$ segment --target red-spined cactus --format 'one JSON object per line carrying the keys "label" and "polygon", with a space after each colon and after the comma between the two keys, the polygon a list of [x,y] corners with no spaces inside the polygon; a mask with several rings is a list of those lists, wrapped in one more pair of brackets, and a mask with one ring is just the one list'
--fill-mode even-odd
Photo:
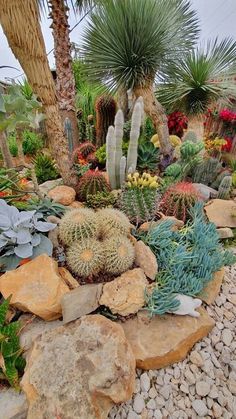
{"label": "red-spined cactus", "polygon": [[88,141],[82,143],[74,150],[72,158],[73,158],[73,162],[77,164],[81,160],[86,160],[88,156],[92,153],[95,153],[96,149],[95,145],[92,143]]}
{"label": "red-spined cactus", "polygon": [[98,147],[102,146],[105,142],[106,141],[106,137],[109,126],[114,124],[114,122],[116,111],[116,103],[112,96],[107,95],[103,95],[98,98],[95,105],[96,113],[96,143],[97,147]]}
{"label": "red-spined cactus", "polygon": [[80,200],[85,201],[88,195],[95,194],[98,192],[109,192],[111,189],[109,184],[105,178],[104,173],[98,170],[88,170],[80,179],[76,189],[78,197]]}
{"label": "red-spined cactus", "polygon": [[159,209],[166,215],[171,216],[175,216],[176,218],[185,222],[189,217],[189,209],[194,206],[197,200],[201,199],[201,198],[197,190],[192,183],[184,182],[179,182],[167,189],[165,193],[162,198]]}

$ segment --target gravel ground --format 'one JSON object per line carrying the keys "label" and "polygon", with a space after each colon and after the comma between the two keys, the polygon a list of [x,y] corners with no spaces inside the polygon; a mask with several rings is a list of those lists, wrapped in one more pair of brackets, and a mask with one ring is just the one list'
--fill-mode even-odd
{"label": "gravel ground", "polygon": [[212,418],[222,418],[227,419],[236,418],[236,341],[235,337],[236,331],[236,265],[227,269],[221,293],[213,306],[207,307],[208,314],[215,319],[216,325],[210,334],[200,342],[195,345],[187,358],[183,361],[161,370],[145,371],[137,370],[136,391],[131,402],[114,407],[109,416],[110,419],[145,419],[149,418],[164,419]]}

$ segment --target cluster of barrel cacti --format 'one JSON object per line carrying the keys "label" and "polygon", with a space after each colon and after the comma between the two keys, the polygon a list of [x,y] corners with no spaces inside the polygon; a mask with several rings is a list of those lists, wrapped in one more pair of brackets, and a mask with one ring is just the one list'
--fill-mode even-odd
{"label": "cluster of barrel cacti", "polygon": [[59,236],[66,249],[66,258],[67,264],[71,271],[79,277],[91,279],[100,273],[106,273],[112,275],[119,275],[132,267],[135,257],[134,246],[129,237],[131,225],[127,217],[121,211],[108,208],[102,209],[96,212],[87,208],[82,208],[68,211],[61,220],[59,227]]}
{"label": "cluster of barrel cacti", "polygon": [[114,126],[109,127],[106,139],[106,146],[107,170],[110,184],[112,189],[119,189],[124,182],[128,173],[134,173],[136,169],[138,154],[138,142],[143,115],[143,100],[141,96],[135,103],[132,115],[129,146],[127,156],[127,158],[122,155],[122,144],[124,124],[124,118],[122,110],[119,109],[115,117],[115,121]]}
{"label": "cluster of barrel cacti", "polygon": [[94,195],[99,192],[109,192],[111,188],[105,177],[104,173],[98,170],[89,170],[84,174],[82,175],[77,185],[76,190],[78,198],[82,201],[86,201],[88,195]]}

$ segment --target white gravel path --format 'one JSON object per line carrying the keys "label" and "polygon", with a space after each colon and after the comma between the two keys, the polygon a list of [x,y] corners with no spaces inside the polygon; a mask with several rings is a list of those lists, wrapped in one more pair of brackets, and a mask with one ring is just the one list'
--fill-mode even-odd
{"label": "white gravel path", "polygon": [[221,293],[213,306],[207,307],[208,314],[215,319],[216,325],[210,334],[200,342],[195,345],[187,358],[183,361],[161,370],[147,371],[137,370],[136,387],[135,393],[131,402],[113,408],[109,416],[110,419],[147,419],[151,418],[160,419],[172,419],[220,418],[227,419],[236,418],[236,296],[236,266],[227,269]]}

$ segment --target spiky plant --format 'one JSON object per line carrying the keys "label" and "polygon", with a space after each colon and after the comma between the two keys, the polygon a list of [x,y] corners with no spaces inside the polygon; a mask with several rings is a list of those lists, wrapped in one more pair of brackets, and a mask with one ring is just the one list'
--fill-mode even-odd
{"label": "spiky plant", "polygon": [[146,188],[141,189],[137,187],[132,188],[124,188],[121,195],[121,202],[120,204],[123,211],[128,217],[130,221],[136,225],[150,220],[154,218],[157,207],[157,193],[156,189]]}
{"label": "spiky plant", "polygon": [[100,272],[104,265],[104,248],[102,244],[97,240],[93,238],[88,238],[71,244],[67,250],[66,255],[67,264],[73,273],[81,277],[90,277],[94,276]]}
{"label": "spiky plant", "polygon": [[153,143],[149,142],[145,142],[145,143],[140,144],[138,148],[138,157],[137,166],[139,170],[146,170],[155,171],[157,168],[159,161],[160,158],[159,153],[159,149],[155,147]]}
{"label": "spiky plant", "polygon": [[78,240],[96,236],[98,232],[98,226],[97,222],[96,215],[91,209],[79,208],[81,209],[75,209],[67,212],[62,218],[59,225],[59,234],[60,238],[65,245],[69,245]]}
{"label": "spiky plant", "polygon": [[113,125],[114,123],[115,116],[116,112],[116,103],[112,96],[107,95],[103,95],[103,96],[98,97],[95,104],[96,114],[96,143],[97,147],[98,147],[102,146],[105,142],[107,133],[109,126]]}
{"label": "spiky plant", "polygon": [[131,88],[136,98],[143,96],[145,112],[150,116],[160,139],[161,153],[169,154],[171,147],[168,132],[167,119],[163,109],[157,101],[154,94],[153,87],[156,75],[167,61],[178,61],[179,56],[191,49],[196,40],[198,32],[198,24],[195,12],[191,9],[190,4],[187,0],[128,0],[124,1],[116,0],[103,1],[92,15],[90,21],[85,30],[83,49],[90,79],[99,82],[103,81],[111,91],[126,91]]}
{"label": "spiky plant", "polygon": [[73,161],[75,164],[78,163],[80,158],[82,158],[86,160],[89,154],[90,155],[91,153],[95,153],[96,149],[96,147],[91,142],[87,141],[82,143],[74,150],[72,157]]}
{"label": "spiky plant", "polygon": [[0,345],[1,349],[0,352],[1,356],[0,373],[0,379],[6,379],[12,387],[14,387],[18,390],[20,389],[19,382],[19,376],[24,370],[25,365],[25,361],[22,355],[23,349],[20,348],[19,339],[18,334],[21,326],[20,322],[16,321],[9,324],[6,323],[6,317],[9,306],[10,300],[9,296],[0,306]]}
{"label": "spiky plant", "polygon": [[195,132],[196,131],[190,130],[189,129],[184,137],[184,141],[192,141],[190,142],[196,143],[198,140],[197,136]]}
{"label": "spiky plant", "polygon": [[118,235],[119,236],[114,236],[109,239],[105,240],[104,244],[105,258],[105,271],[110,274],[114,275],[118,275],[126,271],[132,267],[134,261],[135,255],[134,247],[128,238]]}
{"label": "spiky plant", "polygon": [[87,198],[86,203],[88,206],[89,207],[96,209],[100,208],[111,207],[116,203],[116,199],[115,195],[109,192],[98,192],[94,195],[88,195]]}
{"label": "spiky plant", "polygon": [[160,210],[166,215],[170,216],[174,216],[178,219],[185,221],[189,218],[189,211],[195,204],[200,197],[196,189],[192,183],[184,182],[179,182],[167,189],[167,190],[163,196],[160,205]]}
{"label": "spiky plant", "polygon": [[109,208],[104,208],[97,212],[98,221],[100,230],[100,234],[102,238],[106,238],[113,237],[115,233],[116,234],[128,235],[130,231],[131,225],[128,218],[127,217],[124,213],[118,210]]}
{"label": "spiky plant", "polygon": [[98,170],[88,170],[80,179],[76,189],[77,194],[80,200],[84,201],[86,200],[88,195],[95,194],[98,192],[109,192],[111,188],[104,176],[104,173]]}
{"label": "spiky plant", "polygon": [[230,197],[230,192],[232,185],[232,176],[225,176],[222,180],[219,186],[218,197],[220,199],[229,199]]}

